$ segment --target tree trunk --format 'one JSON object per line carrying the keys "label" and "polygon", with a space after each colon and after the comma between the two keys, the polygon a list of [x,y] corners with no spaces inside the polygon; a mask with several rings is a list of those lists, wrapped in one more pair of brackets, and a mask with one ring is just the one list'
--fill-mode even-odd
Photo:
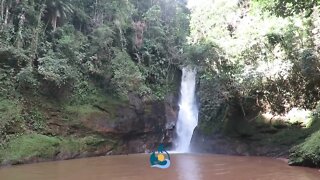
{"label": "tree trunk", "polygon": [[57,16],[58,15],[54,14],[52,19],[52,23],[53,31],[56,31],[57,25]]}
{"label": "tree trunk", "polygon": [[94,15],[93,22],[96,23],[97,21],[97,8],[98,0],[95,1],[94,11]]}
{"label": "tree trunk", "polygon": [[9,6],[6,7],[6,12],[4,22],[5,26],[8,22],[9,14]]}
{"label": "tree trunk", "polygon": [[45,10],[45,6],[43,3],[39,13],[37,23],[37,27],[34,31],[34,35],[33,42],[31,44],[31,50],[33,50],[32,56],[31,54],[32,59],[35,59],[37,54],[38,46],[39,34],[42,29],[41,19]]}
{"label": "tree trunk", "polygon": [[1,5],[0,9],[1,7],[0,12],[1,10],[0,18],[1,23],[3,21],[4,11],[4,0],[1,0]]}

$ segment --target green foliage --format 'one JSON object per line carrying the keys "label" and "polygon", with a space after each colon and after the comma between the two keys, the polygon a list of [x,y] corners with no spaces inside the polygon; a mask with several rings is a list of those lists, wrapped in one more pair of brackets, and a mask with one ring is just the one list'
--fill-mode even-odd
{"label": "green foliage", "polygon": [[5,148],[1,149],[0,154],[2,161],[17,161],[34,157],[44,158],[48,158],[53,157],[56,152],[56,149],[59,144],[60,140],[58,138],[35,134],[31,134],[29,135],[24,135],[17,138],[11,140]]}
{"label": "green foliage", "polygon": [[[105,25],[103,25],[94,30],[91,35],[91,45],[93,46],[89,47],[92,49],[93,53],[99,53],[100,56],[100,53],[96,51],[101,51],[104,53],[108,53],[108,51],[112,45],[113,42],[115,37],[115,33],[113,29],[109,26]],[[102,57],[102,54],[101,55]]]}
{"label": "green foliage", "polygon": [[27,67],[21,69],[21,70],[16,76],[16,81],[17,79],[19,89],[23,91],[23,90],[28,89],[34,89],[38,87],[39,85],[39,83],[37,79],[36,80],[36,75],[32,67],[31,66],[27,66]]}
{"label": "green foliage", "polygon": [[315,81],[319,80],[320,76],[320,72],[318,68],[319,67],[320,67],[319,59],[316,53],[313,49],[306,49],[301,53],[301,57],[300,64],[301,72],[303,76],[311,81]]}
{"label": "green foliage", "polygon": [[[307,129],[300,130],[296,128],[292,129],[293,130],[284,131],[280,137],[279,136],[275,139],[281,140],[284,143],[293,142],[291,143],[296,145],[290,149],[290,151],[289,164],[307,166],[318,167],[320,166],[319,161],[320,163],[319,156],[319,137],[320,133],[319,128],[320,128],[319,113],[320,111],[319,106],[318,104],[316,108],[313,112],[312,117],[311,115],[312,121],[310,125]],[[290,133],[285,133],[288,132]]]}
{"label": "green foliage", "polygon": [[112,48],[113,48],[112,44],[113,44],[116,37],[115,34],[114,29],[107,25],[103,25],[93,30],[89,37],[90,41],[90,47],[88,47],[88,51],[86,55],[87,57],[86,56],[87,61],[84,63],[82,65],[86,71],[90,74],[101,76],[105,78],[109,78],[112,72],[110,72],[110,62],[112,58],[113,52]]}
{"label": "green foliage", "polygon": [[54,41],[55,47],[56,45],[57,50],[63,58],[68,59],[69,59],[72,63],[81,65],[85,55],[84,50],[85,52],[85,47],[87,39],[86,38],[82,33],[76,30],[75,30],[74,26],[70,25],[66,25],[60,28],[59,28],[54,32],[53,36],[55,37]]}
{"label": "green foliage", "polygon": [[97,94],[97,90],[91,86],[94,86],[87,81],[85,80],[81,80],[77,83],[76,83],[73,89],[73,94],[70,101],[72,105],[73,104],[80,104],[91,103],[91,96],[93,96]]}
{"label": "green foliage", "polygon": [[98,136],[94,136],[90,135],[92,136],[87,136],[83,138],[60,138],[61,140],[60,146],[61,146],[59,150],[61,154],[79,154],[82,152],[87,151],[91,149],[94,149],[99,146],[110,142],[106,142],[107,140]]}
{"label": "green foliage", "polygon": [[[8,156],[8,160],[14,161],[35,156],[47,158],[62,151],[69,153],[77,153],[84,150],[89,142],[96,142],[95,138],[87,139],[49,137],[36,134],[19,136],[24,131],[43,133],[48,130],[46,118],[51,118],[44,109],[49,105],[48,99],[52,99],[55,108],[65,108],[54,120],[60,121],[71,120],[79,121],[83,116],[106,109],[112,115],[115,108],[120,104],[125,104],[130,94],[138,95],[144,100],[163,99],[168,92],[177,90],[181,74],[180,67],[188,65],[197,68],[199,77],[197,80],[200,109],[200,128],[209,135],[214,132],[236,130],[238,134],[252,135],[251,126],[242,121],[232,122],[234,113],[245,120],[255,106],[259,106],[262,110],[280,114],[288,112],[292,107],[315,108],[320,98],[318,91],[320,84],[319,60],[320,34],[319,1],[276,0],[230,1],[206,1],[188,10],[181,1],[163,0],[47,0],[43,1],[5,1],[0,13],[0,133],[1,146],[7,143],[6,150],[0,152]],[[313,125],[306,131],[296,128],[276,133],[269,143],[279,145],[291,145],[318,129],[317,111],[315,112]],[[298,147],[300,153],[313,149],[314,139],[310,138],[307,143]],[[273,131],[283,123],[263,127]],[[37,98],[40,107],[30,107]],[[316,157],[307,155],[317,161]],[[18,144],[23,145],[18,150]]]}
{"label": "green foliage", "polygon": [[14,33],[14,30],[13,25],[8,25],[10,26],[3,27],[3,28],[0,32],[0,41],[3,46],[7,46],[11,45],[11,41],[13,37]]}
{"label": "green foliage", "polygon": [[[188,10],[180,3],[166,0],[157,2],[148,1],[144,2],[133,0],[128,1],[122,0],[102,0],[96,1],[92,0],[86,1],[82,0],[68,1],[55,0],[53,1],[38,1],[32,2],[16,1],[4,2],[4,11],[9,7],[10,13],[1,17],[0,23],[1,27],[0,40],[4,46],[0,52],[3,57],[1,63],[16,68],[24,68],[16,75],[19,91],[33,91],[35,95],[43,86],[48,86],[48,82],[52,83],[62,91],[69,91],[78,84],[83,84],[79,81],[93,81],[97,85],[114,92],[110,86],[111,78],[118,79],[124,78],[119,69],[113,70],[112,59],[117,56],[119,49],[127,54],[128,58],[127,62],[130,68],[138,65],[139,69],[133,68],[134,72],[143,71],[132,79],[139,81],[135,88],[132,82],[128,91],[140,90],[136,93],[142,95],[148,94],[152,91],[159,95],[153,97],[160,97],[168,91],[167,87],[172,87],[172,79],[169,78],[172,71],[177,69],[178,65],[182,60],[182,48],[186,42],[186,37],[188,33]],[[144,45],[138,49],[135,45],[135,37],[139,37]],[[144,27],[139,30],[134,28],[133,24],[137,22],[145,23]],[[119,82],[123,85],[113,83],[115,87],[124,90],[126,83]],[[69,90],[61,86],[70,85]],[[131,63],[130,61],[140,64]]]}
{"label": "green foliage", "polygon": [[[183,49],[187,59],[185,63],[197,66],[199,75],[198,84],[198,95],[200,103],[199,116],[199,130],[210,138],[222,134],[236,138],[235,142],[240,141],[246,143],[253,144],[255,150],[259,151],[265,147],[279,149],[284,149],[281,153],[288,154],[286,150],[296,145],[291,151],[290,160],[292,164],[314,166],[319,166],[319,143],[315,141],[320,137],[315,133],[308,139],[304,139],[320,129],[317,115],[313,115],[313,123],[305,128],[301,128],[299,123],[285,123],[281,121],[271,122],[252,122],[262,118],[257,116],[259,111],[266,111],[275,114],[283,114],[295,107],[313,109],[319,100],[317,89],[319,89],[318,54],[319,47],[318,14],[318,7],[314,8],[312,13],[309,17],[305,17],[309,10],[291,11],[291,15],[276,15],[274,9],[267,10],[265,5],[272,7],[280,1],[269,1],[265,4],[249,1],[241,1],[250,5],[237,4],[230,1],[217,1],[211,2],[207,1],[206,4],[194,6],[191,10],[191,33],[189,39],[192,44]],[[247,103],[246,98],[252,99],[255,103]],[[257,105],[261,108],[256,113],[254,109]]]}
{"label": "green foliage", "polygon": [[275,145],[294,145],[302,141],[308,136],[308,132],[304,131],[299,128],[292,127],[294,128],[285,129],[275,134],[271,140],[271,143]]}
{"label": "green foliage", "polygon": [[105,91],[101,89],[97,89],[93,88],[87,84],[87,87],[80,87],[74,94],[70,101],[70,102],[64,104],[63,109],[64,109],[65,119],[69,123],[73,123],[77,124],[79,123],[90,114],[100,113],[103,111],[107,111],[110,116],[111,116],[110,121],[114,117],[117,108],[126,104],[128,104],[126,97],[121,98],[114,96],[106,95]]}
{"label": "green foliage", "polygon": [[14,69],[12,69],[9,67],[5,68],[0,68],[0,97],[3,98],[3,97],[6,98],[15,94],[15,86],[14,82],[15,82],[14,76],[15,74]]}
{"label": "green foliage", "polygon": [[73,8],[71,3],[70,0],[47,0],[46,3],[46,14],[48,18],[51,23],[54,32],[56,30],[58,18],[63,19],[67,17],[67,15],[73,13]]}
{"label": "green foliage", "polygon": [[317,0],[304,1],[294,0],[254,0],[257,2],[261,5],[267,10],[279,16],[288,17],[288,16],[292,16],[296,14],[305,13],[303,14],[307,17],[310,16],[313,11],[313,8],[318,5],[319,5],[319,1]]}
{"label": "green foliage", "polygon": [[148,92],[147,86],[146,88],[144,84],[143,85],[144,78],[138,68],[127,53],[122,51],[123,52],[120,51],[116,53],[115,58],[112,59],[112,68],[114,76],[113,75],[112,81],[113,85],[117,88],[117,92],[121,95],[125,96],[129,93],[131,93],[135,92],[141,95],[147,94]]}
{"label": "green foliage", "polygon": [[12,139],[4,147],[0,148],[0,162],[5,163],[18,163],[24,160],[30,160],[34,158],[47,159],[54,159],[57,154],[68,155],[71,157],[85,151],[92,149],[94,149],[99,146],[108,143],[113,143],[105,140],[98,136],[89,136],[82,138],[71,138],[57,137],[53,137],[37,134],[25,134]]}
{"label": "green foliage", "polygon": [[39,61],[38,73],[42,76],[44,80],[55,83],[58,87],[65,85],[69,83],[77,78],[77,73],[72,67],[68,65],[68,63],[67,59],[58,59],[54,57],[47,56],[47,57],[40,58],[38,61]]}
{"label": "green foliage", "polygon": [[14,68],[20,68],[26,66],[30,61],[30,59],[24,54],[23,50],[14,48],[15,47],[8,47],[6,48],[0,48],[0,64],[2,65],[6,65],[10,66]]}
{"label": "green foliage", "polygon": [[[312,109],[320,97],[314,89],[318,89],[318,61],[317,46],[313,41],[317,39],[315,25],[317,21],[317,7],[309,17],[302,16],[298,9],[309,7],[308,2],[286,1],[266,1],[245,1],[238,3],[227,1],[206,2],[205,4],[196,6],[191,9],[191,31],[190,40],[193,44],[186,49],[187,56],[194,61],[190,62],[199,66],[200,76],[199,82],[201,85],[199,89],[200,105],[200,125],[207,127],[207,124],[217,124],[217,126],[223,126],[216,114],[223,104],[230,104],[234,101],[241,105],[246,105],[242,101],[243,97],[253,98],[264,110],[277,114],[287,113],[292,107],[299,107]],[[290,13],[280,17],[271,13],[267,7],[275,7],[278,3],[292,4]]]}
{"label": "green foliage", "polygon": [[[186,38],[189,32],[188,10],[179,3],[166,0],[155,3],[150,1],[142,2],[135,2],[136,4],[140,4],[148,6],[148,8],[144,7],[139,9],[143,17],[142,21],[146,26],[142,39],[143,41],[142,47],[136,50],[134,59],[143,65],[143,73],[146,78],[146,84],[157,97],[161,98],[165,91],[170,91],[169,87],[174,87],[171,85],[173,77],[169,75],[175,74],[174,70],[178,69],[178,65],[182,64],[184,57],[182,54],[182,50],[186,42]],[[136,19],[140,21],[142,19]]]}
{"label": "green foliage", "polygon": [[320,151],[320,145],[319,141],[320,135],[320,131],[316,131],[318,132],[313,133],[310,137],[306,139],[306,141],[298,145],[291,149],[290,159],[289,160],[289,164],[296,165],[309,166],[316,167],[320,167],[320,155],[319,157]]}
{"label": "green foliage", "polygon": [[68,114],[76,116],[75,120],[76,118],[78,121],[80,117],[85,117],[85,116],[95,112],[99,112],[99,110],[91,105],[89,105],[85,104],[87,105],[67,106],[66,105],[65,110]]}
{"label": "green foliage", "polygon": [[2,123],[5,122],[12,120],[19,120],[20,118],[19,116],[21,112],[21,107],[19,106],[19,102],[13,100],[7,99],[1,99],[0,103],[1,121]]}
{"label": "green foliage", "polygon": [[1,98],[0,101],[0,146],[1,146],[10,138],[10,134],[20,133],[24,130],[24,126],[22,116],[22,109],[21,104],[17,101],[10,99],[5,99]]}
{"label": "green foliage", "polygon": [[47,128],[46,123],[46,118],[42,112],[38,109],[36,108],[32,108],[29,112],[25,113],[23,117],[25,122],[29,128],[33,130],[34,131],[38,132],[42,132]]}
{"label": "green foliage", "polygon": [[[158,1],[148,0],[144,1],[132,0],[78,0],[10,1],[5,0],[0,11],[0,115],[0,148],[1,160],[17,162],[35,158],[51,159],[58,154],[69,153],[76,154],[87,150],[105,141],[98,137],[79,138],[59,137],[59,135],[69,133],[73,126],[82,127],[81,120],[86,116],[103,110],[108,111],[112,119],[115,110],[121,105],[128,105],[128,95],[139,96],[143,101],[163,99],[170,90],[177,90],[180,78],[179,65],[184,64],[183,48],[187,42],[186,38],[189,33],[189,12],[185,6],[177,1],[165,0]],[[54,128],[66,122],[71,128]],[[56,138],[39,134],[57,134]],[[138,22],[144,25],[138,28],[135,26]],[[141,41],[138,47],[136,40]]]}

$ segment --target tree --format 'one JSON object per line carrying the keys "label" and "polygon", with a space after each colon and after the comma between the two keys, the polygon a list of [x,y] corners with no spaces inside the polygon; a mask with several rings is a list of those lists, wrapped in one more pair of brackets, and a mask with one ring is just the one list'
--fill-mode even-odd
{"label": "tree", "polygon": [[48,19],[51,23],[54,32],[56,30],[57,26],[57,22],[59,18],[66,18],[68,14],[74,13],[73,12],[73,7],[69,0],[47,0],[46,3],[46,8]]}

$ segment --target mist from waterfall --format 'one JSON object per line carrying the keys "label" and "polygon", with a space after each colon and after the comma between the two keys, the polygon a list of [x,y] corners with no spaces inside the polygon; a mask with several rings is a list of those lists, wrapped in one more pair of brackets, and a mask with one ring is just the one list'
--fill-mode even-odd
{"label": "mist from waterfall", "polygon": [[178,117],[177,125],[176,129],[177,137],[175,143],[176,147],[175,151],[183,153],[184,152],[189,152],[190,144],[194,129],[197,125],[198,121],[198,108],[196,104],[195,92],[196,76],[196,70],[189,67],[186,67],[182,69],[182,73],[180,95],[179,108],[180,106]]}

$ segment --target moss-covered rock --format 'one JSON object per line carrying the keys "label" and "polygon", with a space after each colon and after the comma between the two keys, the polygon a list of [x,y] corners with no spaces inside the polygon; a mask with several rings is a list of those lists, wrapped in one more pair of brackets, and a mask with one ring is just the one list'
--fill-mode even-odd
{"label": "moss-covered rock", "polygon": [[292,148],[291,151],[289,162],[290,165],[308,166],[313,167],[320,167],[320,131],[318,131],[314,133],[302,143]]}
{"label": "moss-covered rock", "polygon": [[1,164],[17,164],[29,162],[36,162],[50,160],[57,160],[68,159],[77,157],[97,155],[104,154],[108,152],[112,149],[115,144],[115,142],[107,140],[98,136],[88,136],[83,138],[69,137],[54,137],[38,134],[26,134],[17,137],[11,140],[4,146],[0,150],[0,160]]}
{"label": "moss-covered rock", "polygon": [[32,134],[28,135],[24,135],[11,140],[8,143],[5,147],[0,150],[0,158],[3,164],[11,163],[16,164],[22,161],[25,161],[35,157],[40,158],[48,158],[53,157],[56,153],[56,151],[60,144],[60,140],[58,138],[54,137],[50,137],[42,135],[36,134]]}
{"label": "moss-covered rock", "polygon": [[278,120],[271,121],[260,114],[259,114],[252,118],[245,118],[241,117],[241,109],[237,111],[234,110],[227,113],[224,126],[222,126],[221,131],[214,131],[210,133],[204,131],[200,127],[195,129],[192,144],[195,151],[209,153],[235,154],[240,155],[253,155],[279,157],[289,157],[289,149],[293,146],[303,142],[307,136],[320,126],[315,124],[309,128],[305,128],[297,125]]}

